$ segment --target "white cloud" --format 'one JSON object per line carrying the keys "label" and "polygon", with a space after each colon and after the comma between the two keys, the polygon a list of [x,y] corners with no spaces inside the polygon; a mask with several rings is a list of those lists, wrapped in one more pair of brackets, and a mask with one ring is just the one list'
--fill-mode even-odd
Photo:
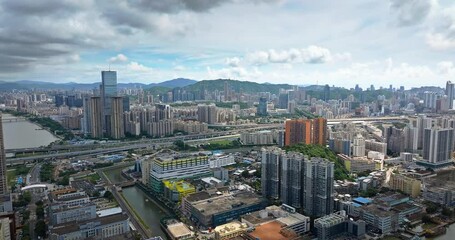
{"label": "white cloud", "polygon": [[453,62],[449,61],[441,61],[443,62],[439,62],[437,66],[438,70],[439,73],[444,75],[448,75],[455,74],[455,64]]}
{"label": "white cloud", "polygon": [[299,49],[293,48],[286,50],[279,50],[271,49],[267,51],[258,51],[247,54],[246,58],[251,64],[256,65],[262,65],[270,63],[298,63],[317,64],[330,62],[335,61],[351,61],[351,54],[348,52],[332,54],[329,49],[313,45],[309,46],[310,47]]}
{"label": "white cloud", "polygon": [[138,63],[139,62],[131,62],[127,65],[127,69],[134,72],[141,72],[145,73],[153,71],[152,70],[152,68],[150,68]]}
{"label": "white cloud", "polygon": [[118,54],[117,56],[109,58],[108,62],[111,63],[123,63],[128,61],[128,57],[127,57],[123,54]]}
{"label": "white cloud", "polygon": [[187,68],[181,65],[178,65],[174,67],[174,70],[177,71],[185,71],[186,69]]}
{"label": "white cloud", "polygon": [[233,67],[217,69],[212,69],[211,67],[207,67],[207,74],[210,79],[230,79],[247,80],[252,81],[256,80],[264,74],[256,67],[250,68],[252,69],[247,69],[243,67]]}
{"label": "white cloud", "polygon": [[225,64],[232,67],[238,67],[240,65],[241,59],[237,57],[232,57],[234,58],[226,58],[225,60]]}

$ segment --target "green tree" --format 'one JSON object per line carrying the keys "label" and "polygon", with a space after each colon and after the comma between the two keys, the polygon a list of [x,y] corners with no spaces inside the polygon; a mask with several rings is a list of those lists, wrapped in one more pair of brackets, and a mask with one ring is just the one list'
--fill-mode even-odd
{"label": "green tree", "polygon": [[36,235],[43,238],[47,236],[46,235],[47,228],[46,224],[44,220],[38,220],[35,225],[35,229],[34,230]]}
{"label": "green tree", "polygon": [[245,178],[249,178],[250,176],[249,171],[248,170],[244,170],[241,174],[242,177]]}
{"label": "green tree", "polygon": [[107,191],[106,191],[103,196],[105,198],[109,200],[110,201],[112,201],[114,198],[113,194],[111,193],[113,192]]}
{"label": "green tree", "polygon": [[36,215],[38,219],[44,219],[45,214],[44,207],[42,206],[38,206],[36,209]]}

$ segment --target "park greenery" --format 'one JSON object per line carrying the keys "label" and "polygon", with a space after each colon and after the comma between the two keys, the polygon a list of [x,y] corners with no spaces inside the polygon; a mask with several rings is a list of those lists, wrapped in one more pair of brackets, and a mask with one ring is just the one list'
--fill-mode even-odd
{"label": "park greenery", "polygon": [[320,145],[306,144],[295,144],[297,145],[288,146],[284,147],[284,150],[298,152],[308,156],[309,157],[317,157],[324,158],[334,163],[334,176],[335,180],[353,180],[348,171],[345,167],[342,161],[337,157],[333,151],[325,147]]}
{"label": "park greenery", "polygon": [[47,181],[53,182],[54,180],[53,171],[54,173],[54,165],[51,164],[53,163],[45,163],[41,166],[40,173],[40,177],[42,182],[49,182]]}

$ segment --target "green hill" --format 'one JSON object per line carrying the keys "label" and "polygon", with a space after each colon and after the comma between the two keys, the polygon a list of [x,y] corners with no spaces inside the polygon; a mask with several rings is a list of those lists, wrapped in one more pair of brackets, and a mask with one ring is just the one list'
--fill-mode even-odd
{"label": "green hill", "polygon": [[343,163],[335,154],[335,153],[328,148],[319,145],[315,145],[307,144],[309,145],[301,144],[295,144],[297,145],[287,146],[283,149],[287,151],[299,152],[310,157],[319,157],[327,159],[334,163],[334,176],[335,180],[339,180],[350,179],[349,173],[345,167]]}
{"label": "green hill", "polygon": [[261,83],[263,84],[253,82],[245,81],[234,80],[224,79],[219,79],[215,80],[203,80],[191,85],[184,87],[184,89],[192,91],[196,91],[204,89],[211,92],[216,90],[223,91],[224,89],[225,82],[229,83],[230,88],[236,92],[252,93],[263,92],[279,93],[279,89],[291,89],[293,85],[285,84],[269,84]]}

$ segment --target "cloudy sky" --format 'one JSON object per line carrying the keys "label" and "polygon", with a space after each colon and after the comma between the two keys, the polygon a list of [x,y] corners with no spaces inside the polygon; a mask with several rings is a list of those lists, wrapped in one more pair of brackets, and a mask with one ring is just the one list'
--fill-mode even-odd
{"label": "cloudy sky", "polygon": [[373,84],[377,86],[402,85],[408,87],[426,85],[444,86],[447,80],[455,81],[455,0],[317,0],[79,0],[0,0],[0,81],[33,80],[60,82],[95,82],[100,80],[100,71],[109,68],[117,70],[119,82],[159,82],[178,77],[192,78],[197,80],[227,78],[260,82],[300,84],[328,84],[338,86],[352,87],[357,83],[363,87]]}

